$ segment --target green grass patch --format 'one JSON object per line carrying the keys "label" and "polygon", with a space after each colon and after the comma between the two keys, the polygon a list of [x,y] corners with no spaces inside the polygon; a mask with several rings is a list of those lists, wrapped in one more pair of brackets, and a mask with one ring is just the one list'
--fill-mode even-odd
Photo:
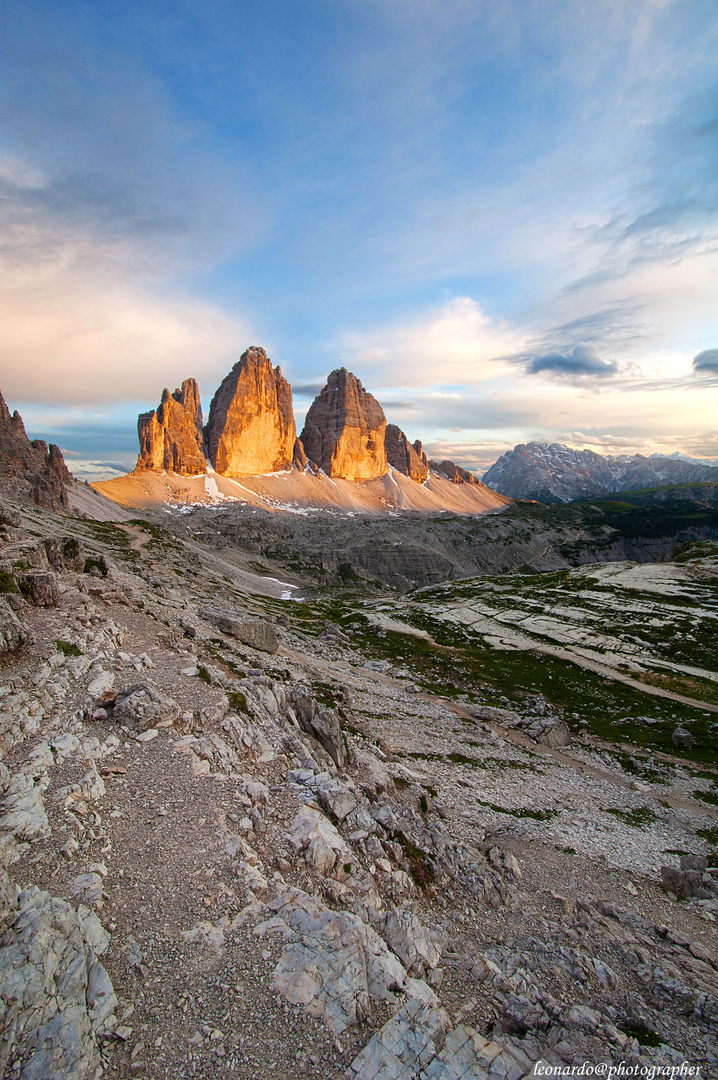
{"label": "green grass patch", "polygon": [[61,640],[56,640],[55,644],[58,652],[60,652],[67,657],[68,656],[76,657],[82,655],[82,652],[78,646],[74,643]]}
{"label": "green grass patch", "polygon": [[401,844],[409,864],[409,873],[416,885],[426,893],[430,893],[436,876],[434,866],[428,854],[414,844],[402,831],[395,833],[393,839]]}
{"label": "green grass patch", "polygon": [[230,691],[227,695],[231,706],[236,712],[248,713],[246,697],[241,691]]}
{"label": "green grass patch", "polygon": [[639,828],[645,825],[653,824],[658,818],[657,814],[649,807],[641,807],[637,808],[626,809],[618,808],[606,808],[606,812],[635,828]]}
{"label": "green grass patch", "polygon": [[13,575],[5,571],[0,571],[0,594],[18,594],[18,585]]}
{"label": "green grass patch", "polygon": [[103,578],[107,578],[108,569],[104,557],[100,556],[90,556],[85,559],[84,568],[84,573],[90,573],[93,569],[97,569],[100,574]]}

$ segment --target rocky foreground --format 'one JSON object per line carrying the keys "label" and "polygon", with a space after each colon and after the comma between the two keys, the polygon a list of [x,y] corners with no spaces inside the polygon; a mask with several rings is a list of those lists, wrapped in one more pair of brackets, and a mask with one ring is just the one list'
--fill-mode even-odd
{"label": "rocky foreground", "polygon": [[[28,1080],[97,1077],[315,1077],[513,1080],[536,1074],[535,1064],[700,1065],[704,1077],[718,1071],[718,959],[715,952],[716,886],[703,853],[717,817],[711,803],[694,800],[683,763],[665,758],[663,785],[635,780],[618,766],[609,746],[588,738],[569,746],[549,702],[536,699],[523,734],[501,725],[500,713],[463,707],[417,688],[409,655],[402,662],[376,661],[353,642],[352,624],[306,618],[313,601],[279,601],[283,584],[266,581],[262,598],[228,556],[141,522],[112,525],[58,517],[46,510],[6,508],[2,513],[0,627],[1,883],[0,996],[3,1029],[0,1058],[6,1076]],[[662,847],[625,823],[639,799],[669,806]],[[582,847],[594,806],[622,809],[615,827]],[[575,839],[571,848],[557,843],[548,804],[571,817]],[[673,875],[664,889],[658,863],[668,846],[685,854],[666,858]]]}

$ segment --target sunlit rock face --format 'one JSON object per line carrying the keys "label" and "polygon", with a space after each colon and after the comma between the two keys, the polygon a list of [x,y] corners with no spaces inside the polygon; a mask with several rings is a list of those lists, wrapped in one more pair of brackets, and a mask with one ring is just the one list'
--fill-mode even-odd
{"label": "sunlit rock face", "polygon": [[249,347],[222,382],[211,403],[206,435],[208,457],[215,470],[225,476],[247,476],[280,471],[291,467],[295,451],[296,433],[290,384],[283,377],[279,366],[274,367],[262,347]]}
{"label": "sunlit rock face", "polygon": [[409,442],[405,434],[396,425],[390,424],[386,427],[385,440],[385,446],[388,464],[398,471],[419,483],[423,483],[427,479],[428,473],[428,462],[421,443],[418,439],[413,445]]}
{"label": "sunlit rock face", "polygon": [[377,400],[365,390],[358,379],[343,367],[329,374],[327,383],[308,411],[301,438],[307,457],[321,467],[326,474],[333,478],[355,481],[369,480],[383,476],[388,470],[385,444],[386,420],[383,410]]}
{"label": "sunlit rock face", "polygon": [[138,433],[140,448],[137,470],[143,469],[172,472],[182,475],[196,475],[206,472],[206,460],[203,448],[202,412],[198,385],[194,379],[188,379],[171,395],[169,389],[164,389],[159,409],[138,416]]}

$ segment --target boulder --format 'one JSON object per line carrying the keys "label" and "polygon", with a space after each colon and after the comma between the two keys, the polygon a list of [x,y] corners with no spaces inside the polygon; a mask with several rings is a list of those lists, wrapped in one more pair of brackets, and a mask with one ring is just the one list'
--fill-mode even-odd
{"label": "boulder", "polygon": [[305,730],[316,739],[331,757],[338,767],[342,768],[346,762],[346,751],[344,739],[339,720],[335,711],[327,708],[316,712],[307,726],[300,720]]}
{"label": "boulder", "polygon": [[62,537],[58,538],[49,538],[44,541],[44,546],[49,564],[56,572],[69,572],[82,573],[84,570],[86,555],[83,543],[74,537]]}
{"label": "boulder", "polygon": [[699,870],[691,869],[677,869],[667,866],[661,866],[661,872],[662,884],[664,889],[673,893],[680,898],[696,897],[700,899],[709,899],[713,892],[713,887],[704,882],[703,875]]}
{"label": "boulder", "polygon": [[672,734],[672,741],[674,745],[679,748],[691,748],[695,743],[695,738],[686,728],[679,726],[675,728]]}
{"label": "boulder", "polygon": [[298,851],[310,845],[315,839],[319,838],[334,851],[339,858],[350,862],[354,860],[350,849],[333,824],[319,811],[304,805],[297,814],[290,827],[288,838],[293,848]]}
{"label": "boulder", "polygon": [[381,795],[393,793],[395,787],[393,778],[384,762],[370,752],[362,748],[357,748],[354,752],[354,764],[358,773],[358,783],[362,791],[373,801],[377,800]]}
{"label": "boulder", "polygon": [[33,605],[43,607],[57,607],[59,600],[59,591],[56,577],[53,572],[32,572],[19,575],[18,582],[22,593]]}
{"label": "boulder", "polygon": [[138,416],[138,433],[140,449],[136,470],[152,470],[172,472],[181,475],[198,475],[206,472],[206,460],[203,448],[202,413],[198,385],[194,379],[187,379],[173,394],[165,387],[158,409]]}
{"label": "boulder", "polygon": [[365,390],[355,375],[342,368],[331,372],[325,386],[308,411],[301,439],[307,457],[316,463],[329,477],[354,481],[369,480],[383,476],[387,471],[387,457],[385,445],[386,419],[383,410],[377,400]]}
{"label": "boulder", "polygon": [[134,684],[120,692],[115,699],[112,711],[112,718],[137,733],[150,729],[163,720],[175,720],[179,715],[180,709],[175,701],[147,684]]}
{"label": "boulder", "polygon": [[333,778],[322,784],[317,790],[317,796],[322,807],[338,821],[343,821],[357,806],[357,799],[349,788],[337,778]]}
{"label": "boulder", "polygon": [[26,624],[20,620],[10,604],[5,597],[0,596],[0,654],[13,651],[25,645],[30,643],[34,640],[32,632]]}
{"label": "boulder", "polygon": [[19,895],[17,919],[3,937],[0,952],[0,996],[5,1007],[5,1030],[1,1054],[3,1063],[19,1061],[22,1069],[12,1074],[31,1080],[51,1077],[55,1080],[84,1080],[102,1072],[98,1041],[105,1034],[117,1002],[109,976],[97,957],[107,950],[109,938],[96,916],[82,906],[77,910],[66,902],[32,886]]}
{"label": "boulder", "polygon": [[37,783],[31,778],[19,772],[12,779],[3,803],[4,812],[0,818],[0,831],[11,834],[19,840],[32,842],[50,837],[51,831],[43,799],[43,782]]}
{"label": "boulder", "polygon": [[388,465],[417,482],[422,483],[428,478],[428,462],[419,439],[412,445],[408,440],[405,434],[396,425],[388,424],[386,428],[385,439],[385,446]]}
{"label": "boulder", "polygon": [[206,433],[209,460],[217,472],[229,477],[255,475],[283,470],[291,467],[295,454],[296,433],[290,384],[283,378],[280,367],[274,368],[264,349],[254,346],[243,353],[239,361],[225,378],[215,394],[211,403]]}
{"label": "boulder", "polygon": [[239,640],[244,644],[252,648],[269,653],[276,653],[278,649],[278,640],[273,626],[264,619],[254,618],[249,618],[231,613],[202,607],[198,612],[199,616],[222,632]]}
{"label": "boulder", "polygon": [[420,975],[437,967],[440,961],[442,949],[448,945],[448,935],[438,927],[427,927],[422,924],[417,915],[405,908],[399,908],[386,914],[374,924],[376,929],[392,950],[400,959],[411,975]]}
{"label": "boulder", "polygon": [[558,748],[570,746],[571,738],[570,729],[564,721],[557,721],[554,723],[550,723],[540,734],[537,741],[553,748]]}
{"label": "boulder", "polygon": [[401,963],[389,950],[378,934],[354,913],[333,911],[315,898],[299,890],[292,890],[277,897],[266,908],[292,932],[294,939],[284,950],[274,973],[274,987],[289,1002],[301,1005],[314,1017],[321,1018],[335,1035],[369,1016],[375,1002],[396,1003],[398,992],[433,995],[428,985],[412,986]]}

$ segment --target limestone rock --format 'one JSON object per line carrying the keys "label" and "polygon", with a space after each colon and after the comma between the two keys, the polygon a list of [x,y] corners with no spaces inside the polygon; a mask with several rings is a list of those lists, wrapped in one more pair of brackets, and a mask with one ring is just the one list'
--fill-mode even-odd
{"label": "limestone rock", "polygon": [[101,1065],[96,1038],[104,1033],[117,1002],[109,977],[96,956],[106,951],[109,940],[98,919],[82,906],[77,911],[68,903],[33,887],[20,894],[18,918],[4,936],[0,956],[0,997],[6,1009],[4,1038],[0,1052],[0,1067],[19,1059],[24,1067],[19,1075],[30,1080],[51,1077],[55,1080],[84,1080],[99,1073]]}
{"label": "limestone rock", "polygon": [[371,801],[376,801],[381,795],[393,793],[395,788],[394,781],[385,763],[380,760],[376,755],[361,747],[357,747],[354,751],[354,763],[358,771],[358,782],[361,789]]}
{"label": "limestone rock", "polygon": [[12,651],[33,641],[32,633],[25,623],[20,620],[11,606],[4,597],[0,597],[0,654]]}
{"label": "limestone rock", "polygon": [[294,468],[300,471],[304,471],[306,469],[308,461],[301,439],[297,438],[295,441],[292,464]]}
{"label": "limestone rock", "polygon": [[405,434],[396,425],[390,424],[386,427],[385,440],[386,455],[388,464],[404,475],[408,476],[418,483],[422,483],[428,478],[428,462],[421,443],[418,439],[414,444],[410,444]]}
{"label": "limestone rock", "polygon": [[59,601],[59,592],[57,580],[54,572],[32,572],[20,575],[18,581],[22,594],[35,606],[52,608],[57,606]]}
{"label": "limestone rock", "polygon": [[537,741],[554,748],[568,747],[571,742],[571,734],[568,725],[563,721],[556,721],[548,724],[542,731]]}
{"label": "limestone rock", "polygon": [[365,390],[355,375],[342,368],[331,372],[325,386],[308,411],[301,439],[307,457],[318,464],[329,477],[357,481],[368,480],[383,476],[387,471],[387,457],[385,445],[386,419],[383,410],[377,400]]}
{"label": "limestone rock", "polygon": [[450,1025],[449,1017],[443,1009],[437,1009],[422,1003],[419,999],[413,998],[377,1032],[351,1064],[347,1074],[359,1080],[403,1080],[408,1077],[425,1076],[424,1069],[435,1059],[445,1040],[445,1034]]}
{"label": "limestone rock", "polygon": [[138,434],[140,445],[137,470],[145,469],[172,472],[182,475],[196,475],[206,472],[206,461],[203,449],[202,413],[198,385],[194,379],[183,380],[181,389],[176,389],[172,395],[168,388],[163,391],[161,403],[157,410],[138,415]]}
{"label": "limestone rock", "polygon": [[376,924],[377,930],[411,974],[422,974],[437,967],[441,958],[441,951],[448,945],[448,935],[438,927],[426,927],[413,912],[404,908],[399,908],[386,914]]}
{"label": "limestone rock", "polygon": [[43,783],[36,784],[33,779],[18,772],[13,778],[3,803],[4,812],[0,819],[0,830],[10,833],[18,839],[32,842],[50,837],[51,831],[43,799]]}
{"label": "limestone rock", "polygon": [[295,452],[296,430],[293,412],[291,388],[278,367],[273,367],[263,348],[253,346],[247,350],[223,381],[212,400],[206,431],[209,461],[218,473],[231,477],[263,474],[291,468]]}
{"label": "limestone rock", "polygon": [[429,462],[430,467],[435,471],[445,475],[453,484],[462,484],[477,485],[481,483],[472,473],[447,459],[440,462],[432,461]]}
{"label": "limestone rock", "polygon": [[147,684],[134,684],[119,693],[115,699],[112,714],[113,719],[136,732],[142,732],[155,726],[159,721],[176,719],[179,715],[179,707],[175,701]]}
{"label": "limestone rock", "polygon": [[47,539],[43,542],[47,556],[47,560],[52,569],[59,572],[65,571],[79,573],[84,572],[86,554],[83,542],[73,537],[56,537]]}
{"label": "limestone rock", "polygon": [[335,852],[338,857],[350,863],[354,860],[350,849],[333,824],[319,811],[304,805],[297,814],[290,828],[288,838],[294,850],[300,850],[319,838]]}
{"label": "limestone rock", "polygon": [[[353,913],[332,911],[315,898],[299,890],[281,894],[266,907],[294,932],[294,941],[286,947],[274,973],[274,987],[291,1003],[303,1005],[312,1016],[321,1017],[335,1035],[368,1016],[374,1002],[397,1003],[397,993],[412,991],[405,969],[374,930]],[[417,992],[430,991],[429,987],[417,988]]]}
{"label": "limestone rock", "polygon": [[54,510],[66,509],[69,505],[68,490],[74,480],[66,467],[61,451],[54,443],[49,446],[42,440],[29,440],[20,415],[16,410],[12,415],[0,393],[0,476],[10,488],[43,508]]}
{"label": "limestone rock", "polygon": [[272,624],[263,619],[255,619],[240,617],[233,613],[204,608],[198,611],[199,616],[224,633],[236,638],[246,645],[261,651],[272,653],[276,653],[278,648],[278,640]]}

